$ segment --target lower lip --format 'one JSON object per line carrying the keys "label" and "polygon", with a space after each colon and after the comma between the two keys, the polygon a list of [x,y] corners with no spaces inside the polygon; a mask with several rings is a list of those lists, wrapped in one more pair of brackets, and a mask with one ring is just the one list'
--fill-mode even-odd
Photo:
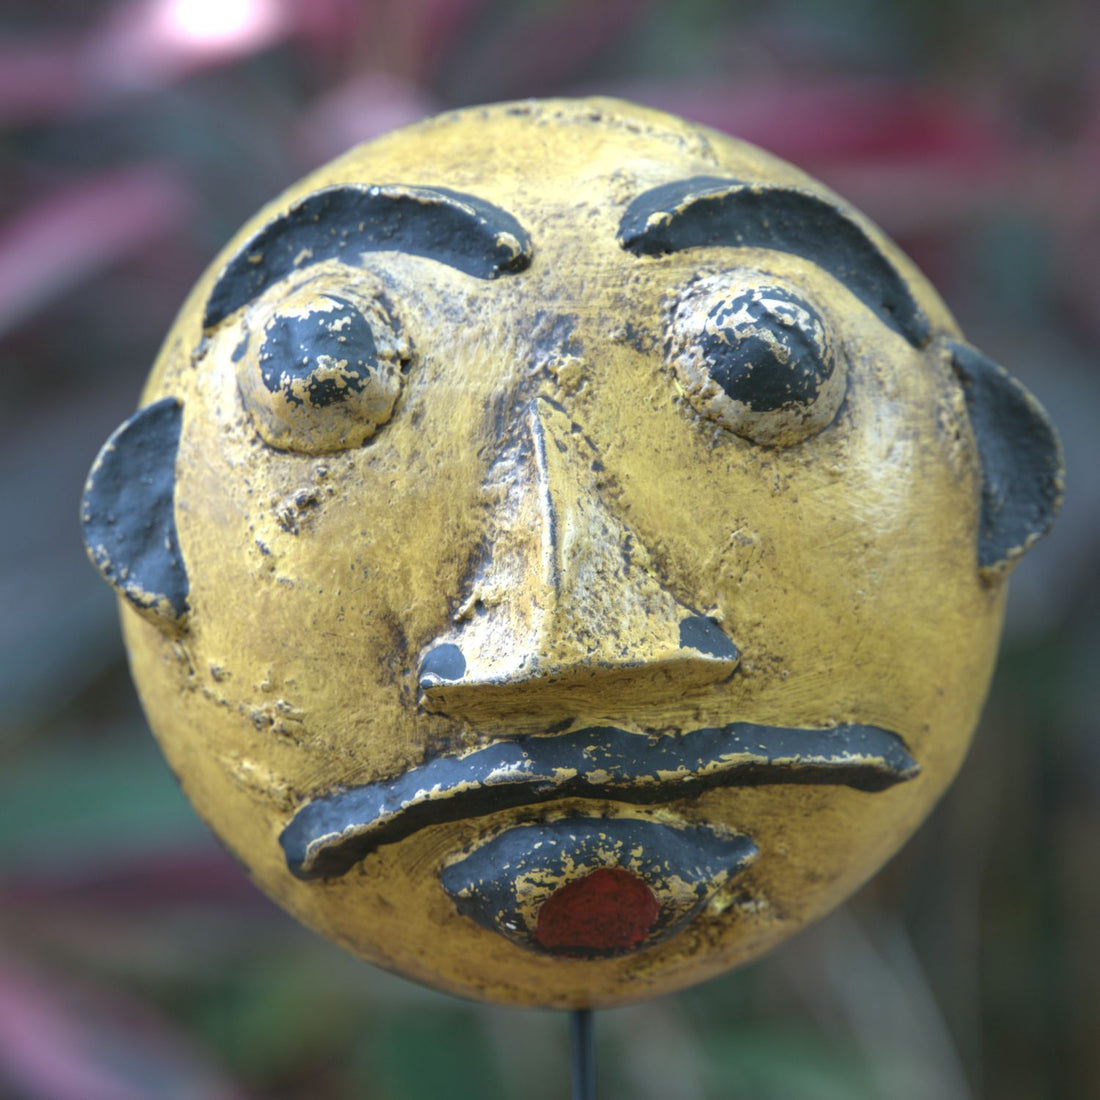
{"label": "lower lip", "polygon": [[461,914],[524,948],[541,953],[583,959],[599,959],[628,954],[670,938],[696,917],[715,892],[756,858],[757,848],[749,837],[706,825],[671,824],[642,817],[567,817],[512,826],[490,837],[470,853],[441,869],[441,883]]}
{"label": "lower lip", "polygon": [[660,904],[653,891],[642,878],[619,867],[595,869],[583,878],[566,883],[545,901],[539,909],[534,935],[535,944],[549,953],[577,957],[626,953],[640,947],[650,937],[660,913]]}

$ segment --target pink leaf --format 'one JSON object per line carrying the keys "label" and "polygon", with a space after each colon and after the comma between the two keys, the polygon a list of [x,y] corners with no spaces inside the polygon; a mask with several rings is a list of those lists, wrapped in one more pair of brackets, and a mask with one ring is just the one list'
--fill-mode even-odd
{"label": "pink leaf", "polygon": [[38,123],[69,112],[80,96],[79,44],[76,40],[60,37],[39,41],[21,41],[12,39],[0,41],[0,124],[6,125]]}
{"label": "pink leaf", "polygon": [[314,103],[301,119],[297,129],[303,161],[311,164],[322,163],[361,142],[370,140],[390,130],[418,120],[438,109],[436,104],[422,89],[398,77],[369,71],[329,92]]}
{"label": "pink leaf", "polygon": [[99,859],[82,874],[77,866],[57,872],[23,873],[0,884],[0,909],[52,909],[64,911],[115,911],[142,918],[162,908],[185,903],[214,903],[237,909],[267,910],[270,904],[231,857],[212,842],[200,848],[158,849],[154,852],[111,860]]}
{"label": "pink leaf", "polygon": [[0,1089],[6,1083],[23,1096],[37,1100],[150,1100],[236,1100],[242,1094],[181,1038],[141,1006],[122,997],[51,978],[0,960]]}
{"label": "pink leaf", "polygon": [[653,0],[601,0],[599,4],[574,0],[568,3],[549,7],[539,14],[526,13],[512,18],[496,33],[479,36],[462,58],[461,81],[464,97],[479,99],[497,99],[525,95],[549,95],[560,91],[563,84],[615,43],[645,16]]}
{"label": "pink leaf", "polygon": [[183,225],[193,202],[190,191],[174,172],[161,165],[148,165],[102,174],[46,196],[15,215],[0,227],[0,333],[18,324],[60,294],[114,262]]}
{"label": "pink leaf", "polygon": [[419,0],[418,22],[421,28],[420,39],[421,53],[419,79],[425,83],[429,83],[449,55],[453,54],[460,46],[462,35],[479,12],[486,7],[487,0]]}
{"label": "pink leaf", "polygon": [[813,81],[775,83],[757,78],[742,82],[639,84],[620,85],[616,92],[756,143],[785,158],[804,164],[824,160],[948,160],[957,166],[980,169],[988,167],[1005,153],[1006,139],[995,123],[967,104],[896,82],[881,80],[822,79]]}

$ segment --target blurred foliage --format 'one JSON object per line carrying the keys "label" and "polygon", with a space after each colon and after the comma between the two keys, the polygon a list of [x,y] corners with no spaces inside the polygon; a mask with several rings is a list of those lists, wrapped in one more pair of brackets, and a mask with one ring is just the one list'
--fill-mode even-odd
{"label": "blurred foliage", "polygon": [[1070,474],[1065,515],[1016,578],[1005,650],[981,731],[957,785],[910,846],[846,908],[759,964],[673,998],[599,1015],[600,1094],[685,1100],[1086,1100],[1100,1093],[1100,878],[1095,871],[1100,822],[1100,620],[1098,603],[1100,259],[1100,63],[1094,10],[1082,0],[897,0],[781,0],[777,3],[637,0],[127,0],[6,4],[0,10],[0,516],[0,1095],[29,1100],[256,1097],[321,1100],[566,1096],[568,1035],[563,1016],[464,1004],[364,966],[300,929],[261,897],[196,821],[148,738],[128,681],[111,597],[83,561],[75,514],[80,485],[100,443],[135,403],[146,370],[178,304],[216,248],[258,205],[314,164],[382,131],[445,107],[527,95],[613,92],[665,107],[761,143],[825,179],[882,223],[930,272],[973,340],[1004,361],[1045,403],[1063,432]]}

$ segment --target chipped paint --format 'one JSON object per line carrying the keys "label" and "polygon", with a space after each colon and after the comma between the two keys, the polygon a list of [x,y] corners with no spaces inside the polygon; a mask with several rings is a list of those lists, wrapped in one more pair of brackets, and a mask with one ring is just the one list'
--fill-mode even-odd
{"label": "chipped paint", "polygon": [[304,922],[367,959],[454,993],[510,1003],[597,1007],[667,993],[758,957],[842,901],[906,841],[960,767],[993,668],[1009,571],[1050,524],[1062,490],[1058,441],[1034,398],[967,344],[928,281],[873,224],[807,175],[755,148],[655,111],[607,99],[504,104],[446,114],[361,146],[292,187],[247,223],[202,278],[174,325],[132,421],[103,448],[84,499],[85,536],[95,565],[120,594],[131,664],[150,723],[194,804],[262,888]]}

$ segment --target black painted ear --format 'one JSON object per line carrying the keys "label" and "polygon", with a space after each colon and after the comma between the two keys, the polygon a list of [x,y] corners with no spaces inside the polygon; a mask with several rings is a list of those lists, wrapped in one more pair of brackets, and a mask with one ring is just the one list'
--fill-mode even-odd
{"label": "black painted ear", "polygon": [[1007,572],[1035,541],[1050,529],[1061,502],[1064,478],[1063,456],[1058,436],[1039,402],[1001,367],[969,345],[948,342],[954,369],[962,384],[970,419],[978,447],[982,470],[982,492],[978,552],[980,569],[986,577]]}
{"label": "black painted ear", "polygon": [[183,406],[174,398],[165,398],[135,413],[112,434],[96,459],[85,487],[81,510],[84,538],[89,557],[106,581],[149,620],[162,627],[180,628],[188,609],[189,582],[179,547],[174,515],[175,461],[179,443]]}

